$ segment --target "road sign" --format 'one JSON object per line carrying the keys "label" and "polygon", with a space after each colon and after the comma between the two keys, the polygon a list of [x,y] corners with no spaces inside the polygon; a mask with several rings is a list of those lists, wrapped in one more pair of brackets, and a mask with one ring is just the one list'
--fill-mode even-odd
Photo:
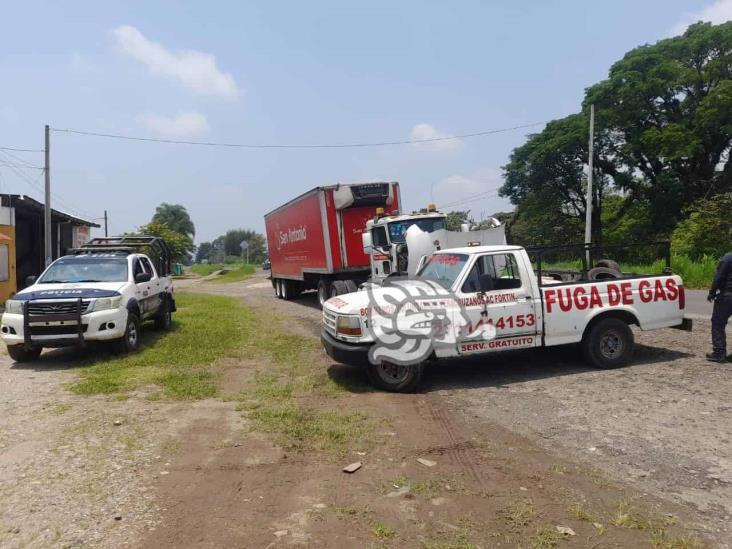
{"label": "road sign", "polygon": [[243,251],[247,249],[248,249],[249,245],[247,241],[245,240],[244,240],[240,242],[240,247],[242,250]]}

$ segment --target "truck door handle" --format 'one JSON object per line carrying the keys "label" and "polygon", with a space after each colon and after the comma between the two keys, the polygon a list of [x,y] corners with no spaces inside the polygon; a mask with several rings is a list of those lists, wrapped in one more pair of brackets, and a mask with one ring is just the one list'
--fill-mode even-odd
{"label": "truck door handle", "polygon": [[532,301],[533,299],[533,297],[529,295],[525,296],[521,296],[517,297],[517,301],[522,301],[520,300],[527,301]]}

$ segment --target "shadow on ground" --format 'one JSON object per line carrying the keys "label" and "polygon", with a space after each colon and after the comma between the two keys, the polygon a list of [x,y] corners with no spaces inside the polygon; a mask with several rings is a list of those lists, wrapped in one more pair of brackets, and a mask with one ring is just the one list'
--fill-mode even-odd
{"label": "shadow on ground", "polygon": [[[578,346],[568,346],[496,353],[483,357],[455,359],[432,362],[426,365],[420,392],[429,392],[450,389],[485,387],[504,387],[512,384],[597,371],[586,363]],[[358,393],[372,391],[363,368],[334,364],[328,368],[328,375],[337,384],[349,392]],[[668,349],[638,345],[632,361],[626,368],[643,368],[659,362],[667,362],[689,358],[691,354]]]}
{"label": "shadow on ground", "polygon": [[[70,347],[46,349],[39,359],[32,362],[14,363],[10,366],[12,370],[26,371],[53,371],[70,370],[89,367],[103,361],[121,357],[113,351],[111,342],[89,342],[83,347]],[[152,325],[143,325],[141,332],[140,351],[155,345],[158,340],[179,329],[179,325],[174,320],[170,329],[165,332],[155,331]]]}

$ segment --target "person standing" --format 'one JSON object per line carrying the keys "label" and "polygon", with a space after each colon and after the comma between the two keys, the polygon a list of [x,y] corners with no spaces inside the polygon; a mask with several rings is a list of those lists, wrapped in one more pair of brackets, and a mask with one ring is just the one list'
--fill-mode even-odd
{"label": "person standing", "polygon": [[707,300],[714,303],[711,321],[712,345],[713,349],[712,353],[707,353],[706,358],[710,361],[722,363],[726,361],[726,325],[732,313],[732,251],[723,256],[716,271]]}

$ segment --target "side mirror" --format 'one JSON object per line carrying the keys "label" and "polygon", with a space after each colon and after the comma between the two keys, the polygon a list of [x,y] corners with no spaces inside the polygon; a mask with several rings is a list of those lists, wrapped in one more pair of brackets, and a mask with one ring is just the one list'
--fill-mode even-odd
{"label": "side mirror", "polygon": [[30,275],[25,278],[25,286],[27,287],[31,286],[36,283],[38,277],[35,275]]}
{"label": "side mirror", "polygon": [[484,274],[479,276],[479,282],[480,292],[484,292],[482,293],[493,291],[495,287],[494,281],[490,274]]}
{"label": "side mirror", "polygon": [[152,277],[150,273],[145,272],[143,273],[139,273],[135,275],[135,281],[136,283],[140,283],[149,282],[150,281]]}
{"label": "side mirror", "polygon": [[370,232],[362,232],[362,242],[363,252],[368,255],[370,255],[372,251],[373,246],[372,239]]}

